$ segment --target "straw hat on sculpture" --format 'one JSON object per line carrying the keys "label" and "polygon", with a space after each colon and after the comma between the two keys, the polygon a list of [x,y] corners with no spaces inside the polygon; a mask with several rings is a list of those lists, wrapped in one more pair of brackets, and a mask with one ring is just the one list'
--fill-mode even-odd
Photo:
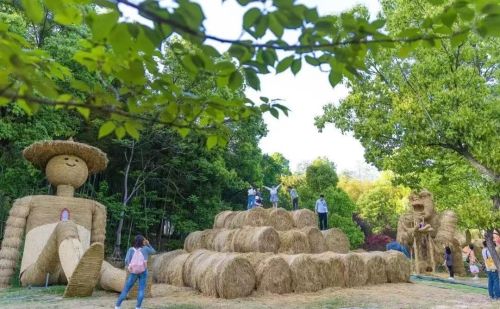
{"label": "straw hat on sculpture", "polygon": [[106,219],[106,208],[94,200],[74,197],[74,191],[85,183],[89,174],[100,172],[106,168],[108,161],[106,154],[97,148],[70,140],[36,142],[23,151],[24,157],[38,167],[45,170],[49,182],[58,189],[56,195],[37,195],[20,198],[15,201],[10,211],[5,230],[0,252],[0,287],[8,286],[19,258],[20,248],[24,237],[24,247],[20,270],[20,281],[23,286],[51,284],[67,284],[64,297],[91,295],[99,279],[101,267],[103,261]]}

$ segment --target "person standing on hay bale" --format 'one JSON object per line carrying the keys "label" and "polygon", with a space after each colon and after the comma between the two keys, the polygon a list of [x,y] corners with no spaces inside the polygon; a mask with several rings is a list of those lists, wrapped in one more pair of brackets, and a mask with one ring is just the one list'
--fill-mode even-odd
{"label": "person standing on hay bale", "polygon": [[74,197],[74,191],[85,183],[89,174],[100,172],[106,168],[108,161],[106,154],[97,148],[70,140],[65,140],[37,142],[23,150],[24,157],[35,165],[45,170],[49,183],[57,188],[55,196],[44,195],[28,196],[16,200],[10,211],[0,252],[0,287],[7,287],[14,272],[19,255],[19,248],[24,236],[24,250],[20,268],[20,282],[24,286],[67,283],[63,297],[90,296],[99,278],[100,271],[103,263],[106,219],[106,208],[94,200]]}
{"label": "person standing on hay bale", "polygon": [[277,208],[279,199],[278,196],[278,190],[281,185],[281,184],[276,185],[278,186],[270,187],[265,186],[263,187],[270,191],[270,202],[272,203],[273,207],[273,208]]}
{"label": "person standing on hay bale", "polygon": [[147,239],[146,239],[141,235],[136,235],[133,246],[128,249],[125,259],[125,265],[129,272],[129,274],[125,286],[116,302],[115,309],[121,309],[121,304],[125,299],[135,283],[138,279],[138,288],[136,309],[140,309],[145,293],[148,275],[147,264],[148,257],[156,252],[152,247]]}
{"label": "person standing on hay bale", "polygon": [[298,210],[299,206],[298,207],[299,196],[295,188],[293,187],[289,187],[289,192],[292,202],[293,210]]}
{"label": "person standing on hay bale", "polygon": [[323,194],[321,194],[319,199],[316,202],[315,207],[315,211],[318,215],[319,221],[320,230],[327,230],[328,228],[328,207],[325,199]]}
{"label": "person standing on hay bale", "polygon": [[250,186],[250,189],[248,190],[247,205],[247,210],[251,209],[253,206],[255,202],[256,190],[255,191],[254,186]]}

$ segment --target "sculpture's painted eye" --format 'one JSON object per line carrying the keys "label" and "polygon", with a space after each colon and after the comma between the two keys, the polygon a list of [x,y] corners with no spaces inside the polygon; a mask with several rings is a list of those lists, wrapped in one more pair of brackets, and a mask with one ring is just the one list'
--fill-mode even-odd
{"label": "sculpture's painted eye", "polygon": [[79,162],[79,160],[77,159],[74,160],[77,162]]}
{"label": "sculpture's painted eye", "polygon": [[64,160],[69,160],[68,156],[67,158],[66,156]]}

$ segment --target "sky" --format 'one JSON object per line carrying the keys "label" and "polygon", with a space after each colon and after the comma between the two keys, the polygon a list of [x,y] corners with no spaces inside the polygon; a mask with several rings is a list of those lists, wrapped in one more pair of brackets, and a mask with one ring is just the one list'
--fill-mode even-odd
{"label": "sky", "polygon": [[[304,62],[301,70],[296,77],[288,71],[277,75],[273,74],[261,75],[261,91],[257,92],[251,89],[246,90],[246,95],[257,103],[260,96],[264,96],[272,99],[281,99],[283,104],[291,110],[288,117],[282,115],[277,120],[268,113],[264,117],[269,132],[260,142],[258,146],[266,153],[280,152],[289,160],[292,171],[296,171],[306,162],[310,162],[319,157],[325,157],[334,162],[339,173],[349,171],[354,176],[360,178],[372,178],[377,176],[376,169],[366,163],[363,156],[364,150],[361,144],[351,135],[344,135],[332,125],[328,125],[321,134],[314,125],[314,117],[322,114],[323,106],[329,103],[338,104],[339,100],[347,96],[349,90],[341,84],[332,89],[328,81],[328,73],[322,72]],[[231,39],[237,39],[241,33],[242,16],[247,9],[238,5],[235,0],[198,0],[204,11],[206,18],[204,25],[208,34],[215,34],[220,37]],[[298,2],[311,7],[317,7],[320,15],[340,13],[358,4],[362,4],[368,7],[373,19],[379,11],[380,7],[378,0],[299,0]],[[208,42],[223,52],[227,50],[228,46],[214,42]],[[125,16],[131,16],[136,20],[137,14],[130,10],[124,10]],[[293,34],[285,39],[293,41]]]}

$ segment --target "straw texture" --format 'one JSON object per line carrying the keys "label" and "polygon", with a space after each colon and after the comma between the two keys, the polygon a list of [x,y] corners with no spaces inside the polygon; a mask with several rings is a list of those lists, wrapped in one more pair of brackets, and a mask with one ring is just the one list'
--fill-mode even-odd
{"label": "straw texture", "polygon": [[337,228],[330,229],[321,231],[324,237],[326,250],[338,253],[348,253],[349,251],[350,245],[349,241],[347,237],[343,231]]}
{"label": "straw texture", "polygon": [[309,253],[311,250],[309,244],[308,239],[306,234],[300,230],[290,230],[286,231],[278,231],[280,244],[279,248],[279,252],[288,254]]}
{"label": "straw texture", "polygon": [[411,267],[409,259],[402,253],[398,251],[390,250],[383,255],[386,262],[387,281],[391,283],[408,282],[410,277]]}
{"label": "straw texture", "polygon": [[106,168],[108,161],[106,154],[97,148],[89,145],[68,140],[55,140],[53,141],[42,141],[34,143],[23,150],[24,157],[35,165],[43,169],[44,169],[50,159],[58,155],[73,155],[83,159],[86,163],[90,174],[100,172]]}
{"label": "straw texture", "polygon": [[30,211],[30,205],[31,197],[24,197],[26,198],[17,199],[13,205],[9,212],[9,217],[6,223],[4,235],[0,252],[0,288],[7,287],[14,272],[15,267],[19,258],[19,254],[20,240],[22,239],[24,232],[24,228],[26,224],[26,218]]}
{"label": "straw texture", "polygon": [[292,216],[294,221],[294,226],[299,229],[302,228],[310,226],[313,227],[318,227],[318,219],[316,214],[312,211],[308,209],[299,209],[301,210],[296,210],[292,212]]}
{"label": "straw texture", "polygon": [[282,208],[270,208],[265,210],[269,213],[269,225],[273,227],[278,231],[284,231],[289,230],[294,228],[294,223],[292,214],[288,211]]}
{"label": "straw texture", "polygon": [[307,237],[311,253],[321,253],[325,251],[326,251],[326,244],[325,239],[321,231],[316,227],[306,227],[302,229],[302,231],[306,236]]}
{"label": "straw texture", "polygon": [[167,271],[172,260],[178,256],[187,252],[183,250],[179,249],[175,250],[156,255],[154,259],[151,264],[150,270],[150,274],[152,278],[154,283],[168,283],[167,275]]}

